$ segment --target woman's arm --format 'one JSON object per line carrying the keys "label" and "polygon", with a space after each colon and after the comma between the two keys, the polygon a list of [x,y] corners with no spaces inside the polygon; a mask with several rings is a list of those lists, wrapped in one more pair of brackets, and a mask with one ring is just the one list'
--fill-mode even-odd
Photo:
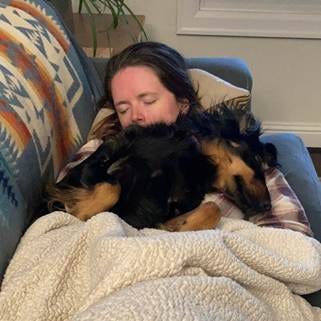
{"label": "woman's arm", "polygon": [[288,182],[297,195],[305,210],[311,226],[315,238],[321,241],[321,184],[307,149],[304,144],[301,138],[296,135],[289,133],[281,133],[283,134],[263,135],[262,138],[262,142],[270,142],[274,144],[278,151],[278,161],[281,165],[280,169],[283,173]]}

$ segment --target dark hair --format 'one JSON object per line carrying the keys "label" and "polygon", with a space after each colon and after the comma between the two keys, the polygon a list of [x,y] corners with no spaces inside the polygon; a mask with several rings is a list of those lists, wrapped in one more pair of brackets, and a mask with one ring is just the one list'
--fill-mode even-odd
{"label": "dark hair", "polygon": [[116,73],[122,69],[131,66],[145,66],[151,68],[156,74],[161,82],[170,92],[174,94],[177,100],[180,101],[184,99],[188,100],[191,106],[198,106],[199,102],[197,95],[194,89],[189,76],[184,58],[178,51],[162,43],[148,41],[144,42],[136,43],[128,47],[118,54],[109,59],[106,70],[105,82],[106,98],[107,102],[113,104],[111,89],[111,82]]}
{"label": "dark hair", "polygon": [[[124,50],[110,58],[107,64],[105,76],[105,86],[106,96],[101,100],[101,105],[108,105],[113,107],[114,105],[111,89],[111,82],[116,73],[127,67],[134,66],[145,66],[150,68],[154,71],[165,88],[174,94],[175,98],[179,101],[188,100],[189,106],[188,114],[200,111],[201,107],[197,93],[192,84],[187,68],[184,57],[176,50],[162,43],[147,41],[133,44],[126,48]],[[95,130],[99,137],[105,136],[104,127],[99,127],[100,126],[105,124],[103,120],[98,126],[100,131]],[[120,128],[119,124],[116,125]]]}

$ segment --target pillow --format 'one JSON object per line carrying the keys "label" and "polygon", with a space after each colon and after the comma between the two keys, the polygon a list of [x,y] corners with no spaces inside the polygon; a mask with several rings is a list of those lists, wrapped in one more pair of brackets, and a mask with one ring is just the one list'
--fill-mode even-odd
{"label": "pillow", "polygon": [[206,71],[197,68],[193,68],[188,70],[195,90],[197,90],[199,95],[202,106],[206,109],[220,105],[224,102],[228,106],[238,108],[242,108],[248,105],[250,100],[250,94],[248,90],[235,86],[224,80]]}
{"label": "pillow", "polygon": [[94,105],[102,93],[102,86],[95,77],[92,70],[70,37],[53,8],[42,0],[31,1],[1,1],[0,8],[1,21],[0,28],[1,38],[0,77],[0,184],[2,193],[0,195],[0,281],[5,268],[15,249],[21,235],[28,224],[35,209],[39,206],[43,187],[50,175],[56,174],[69,158],[85,141],[91,123],[96,113]]}
{"label": "pillow", "polygon": [[[235,86],[224,80],[204,70],[194,68],[189,70],[190,77],[195,90],[197,90],[202,105],[206,110],[222,104],[224,102],[227,106],[235,108],[243,108],[249,105],[251,96],[248,90]],[[92,130],[97,124],[99,122],[106,117],[110,116],[116,112],[108,106],[100,109],[93,123],[87,139],[89,140],[94,138]]]}

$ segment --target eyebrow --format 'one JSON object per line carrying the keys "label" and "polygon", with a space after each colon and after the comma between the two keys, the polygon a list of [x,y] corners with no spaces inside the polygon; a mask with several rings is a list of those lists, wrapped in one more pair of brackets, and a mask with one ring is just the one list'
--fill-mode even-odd
{"label": "eyebrow", "polygon": [[[155,98],[157,97],[157,93],[155,92],[144,92],[140,94],[137,97],[141,99],[142,98],[146,97],[147,96],[155,96]],[[128,104],[130,103],[126,100],[122,100],[120,101],[116,103],[115,102],[115,107],[116,107],[123,104]]]}
{"label": "eyebrow", "polygon": [[121,101],[120,101],[116,103],[115,102],[115,107],[117,107],[123,104],[128,104],[128,101],[123,100]]}

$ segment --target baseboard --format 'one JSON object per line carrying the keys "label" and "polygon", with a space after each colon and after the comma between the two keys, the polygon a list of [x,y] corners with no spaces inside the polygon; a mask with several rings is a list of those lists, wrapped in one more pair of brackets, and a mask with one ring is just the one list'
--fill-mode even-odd
{"label": "baseboard", "polygon": [[321,147],[321,123],[298,123],[276,122],[262,122],[262,126],[264,133],[269,134],[274,133],[291,132],[301,137],[307,147]]}

